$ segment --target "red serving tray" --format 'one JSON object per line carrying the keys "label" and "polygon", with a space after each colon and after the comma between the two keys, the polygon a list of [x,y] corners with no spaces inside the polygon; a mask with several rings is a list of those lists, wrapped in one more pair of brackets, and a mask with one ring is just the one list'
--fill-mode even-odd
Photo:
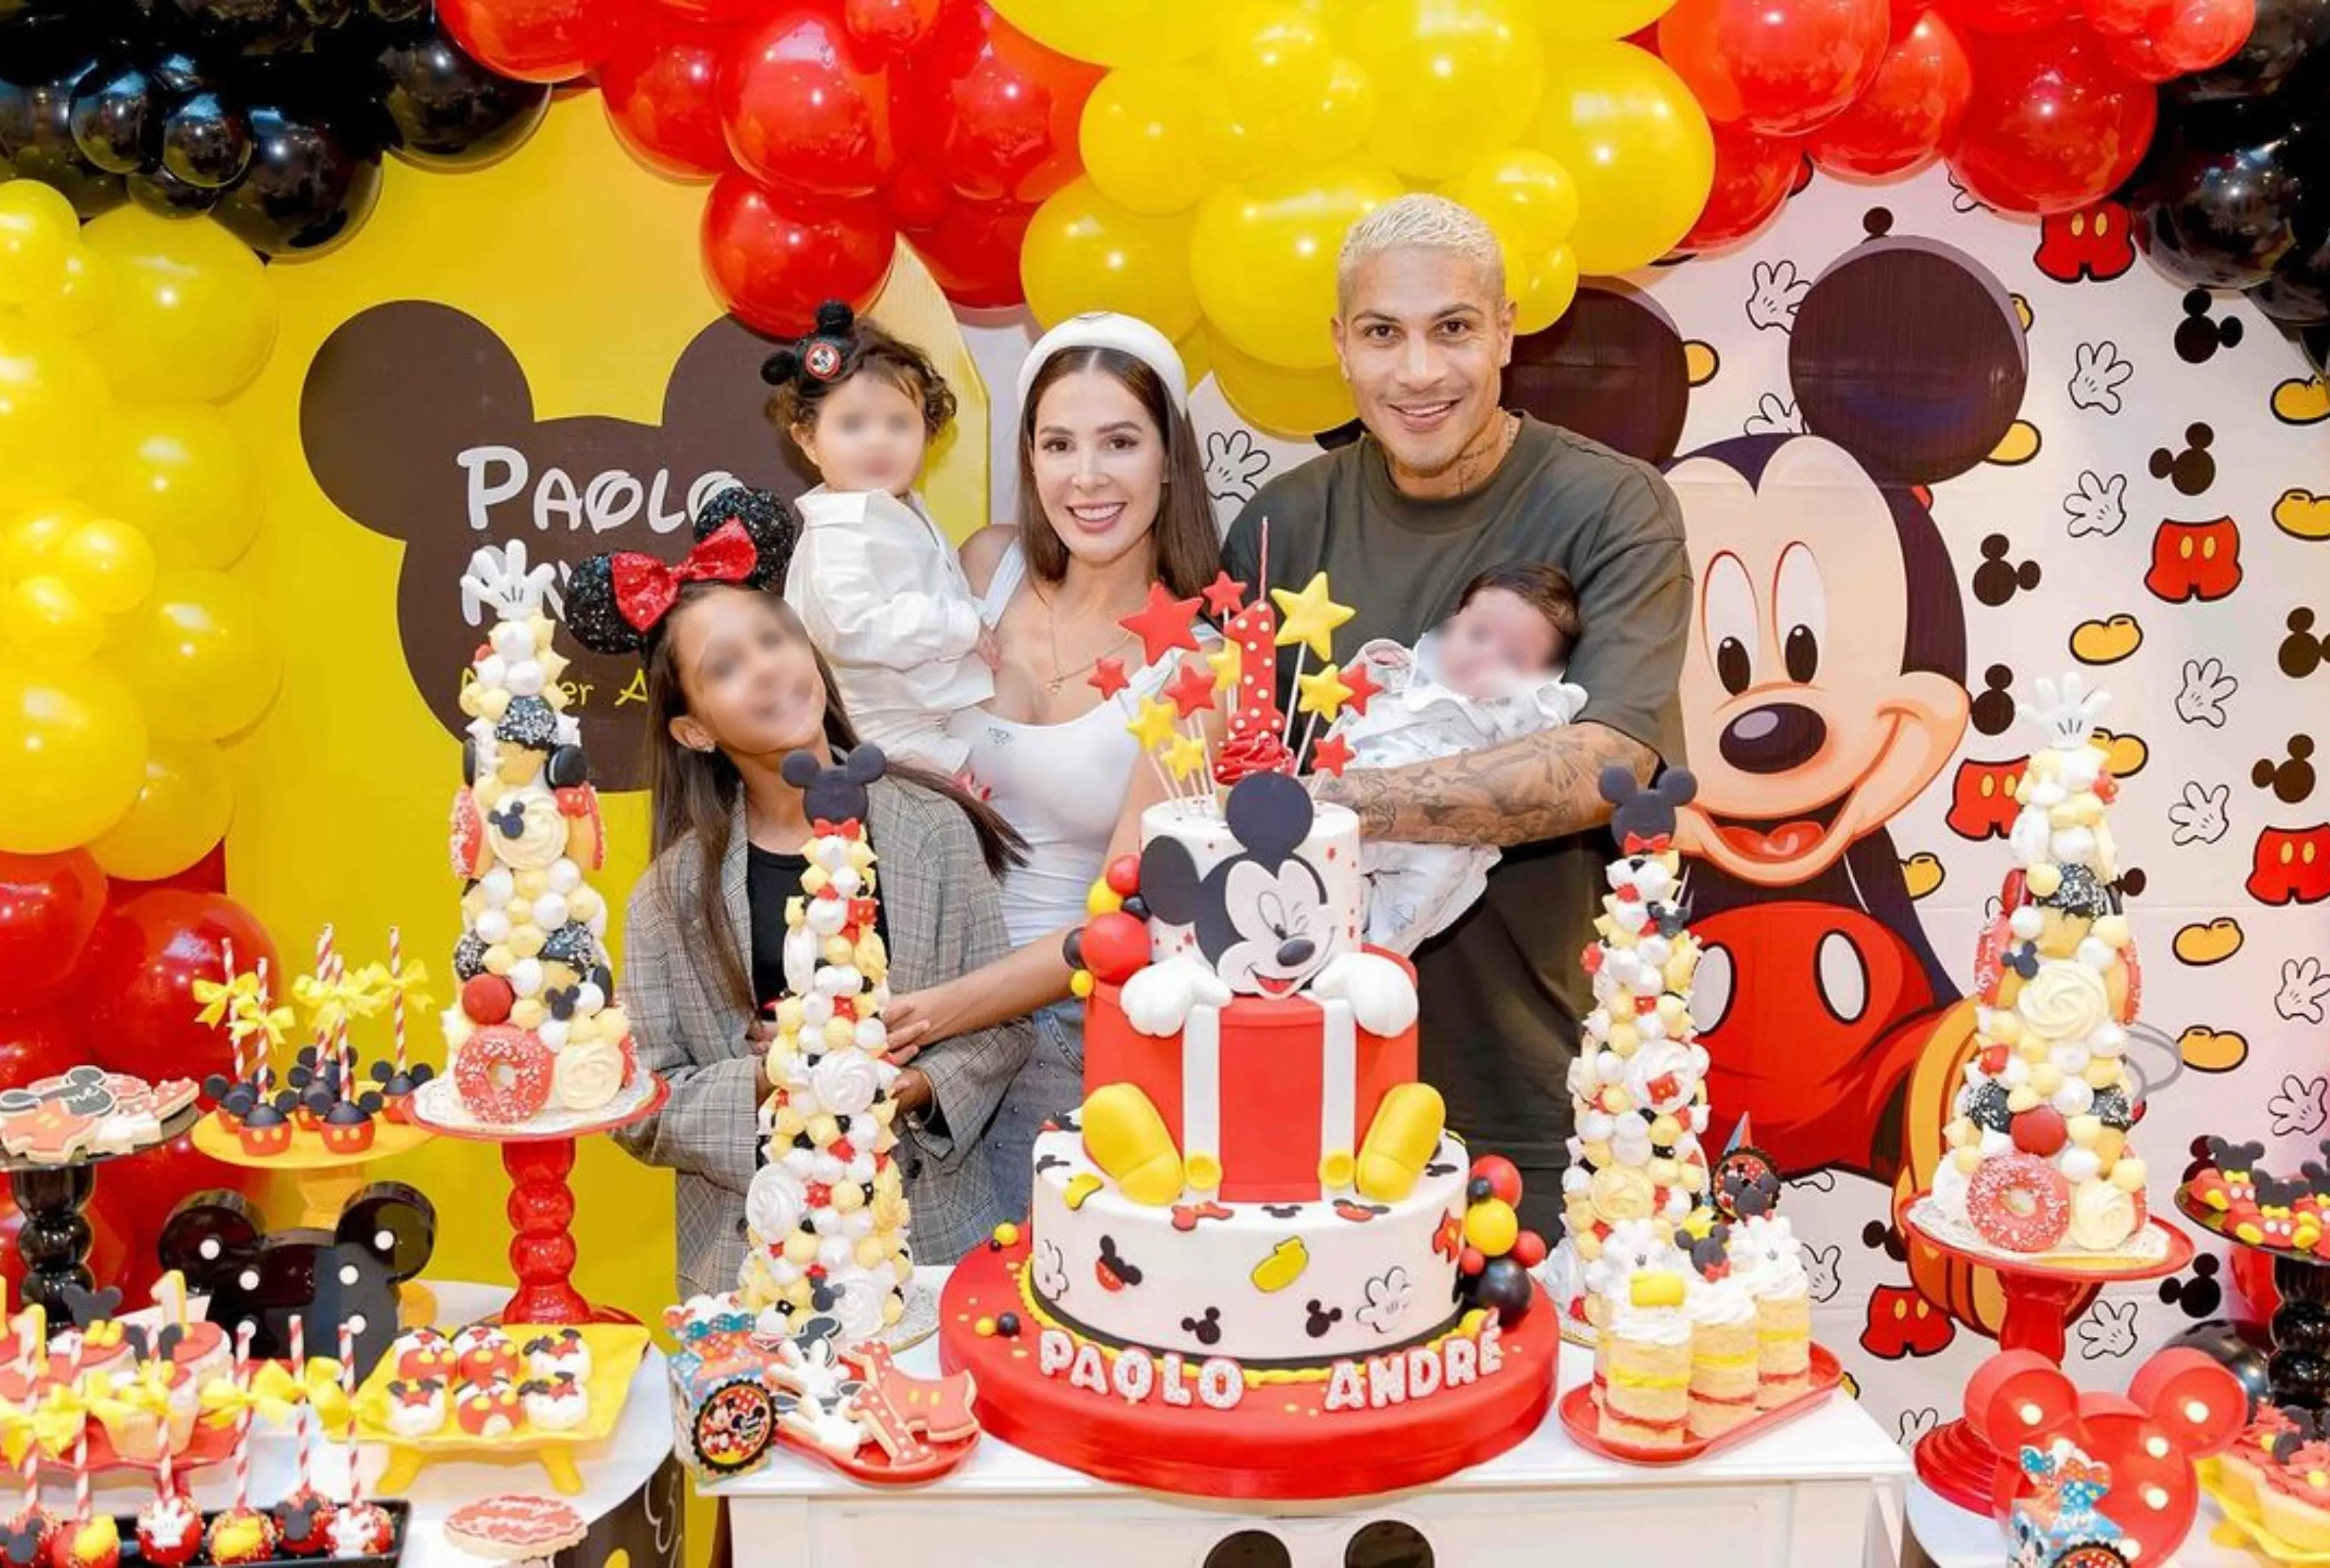
{"label": "red serving tray", "polygon": [[844,1460],[819,1446],[794,1437],[781,1428],[775,1433],[775,1443],[797,1457],[817,1462],[855,1480],[870,1485],[902,1486],[922,1484],[942,1478],[961,1465],[979,1443],[980,1432],[945,1442],[930,1441],[933,1453],[927,1459],[905,1465],[896,1464],[878,1444],[867,1442],[852,1458]]}
{"label": "red serving tray", "polygon": [[[215,1426],[197,1417],[187,1448],[173,1458],[173,1472],[179,1475],[194,1469],[223,1462],[232,1458],[236,1436],[233,1425]],[[116,1469],[128,1469],[151,1474],[158,1473],[159,1462],[127,1460],[116,1453],[102,1424],[92,1418],[88,1428],[88,1467],[92,1474]]]}
{"label": "red serving tray", "polygon": [[1571,1440],[1586,1451],[1618,1461],[1659,1468],[1684,1463],[1748,1442],[1819,1406],[1842,1384],[1842,1369],[1835,1355],[1815,1343],[1810,1349],[1811,1386],[1804,1395],[1754,1418],[1712,1440],[1689,1440],[1678,1446],[1650,1448],[1608,1441],[1597,1435],[1598,1415],[1593,1403],[1591,1381],[1578,1384],[1561,1396],[1558,1403],[1561,1421]]}

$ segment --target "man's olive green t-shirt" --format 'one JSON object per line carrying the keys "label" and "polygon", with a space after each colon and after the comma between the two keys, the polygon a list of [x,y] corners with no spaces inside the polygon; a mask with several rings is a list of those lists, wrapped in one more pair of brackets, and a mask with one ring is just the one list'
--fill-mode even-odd
{"label": "man's olive green t-shirt", "polygon": [[[1269,584],[1294,589],[1326,570],[1335,600],[1358,610],[1334,635],[1336,656],[1345,661],[1369,638],[1389,638],[1407,646],[1454,611],[1466,582],[1490,565],[1529,560],[1559,567],[1577,587],[1585,628],[1567,673],[1588,695],[1579,723],[1597,723],[1650,746],[1670,766],[1684,760],[1678,685],[1692,598],[1681,509],[1655,469],[1573,433],[1525,418],[1509,455],[1486,486],[1451,501],[1409,499],[1393,486],[1381,448],[1370,438],[1321,456],[1269,482],[1241,513],[1225,544],[1228,571],[1254,590],[1260,575],[1261,521],[1268,518]],[[1475,906],[1419,952],[1422,1076],[1447,1099],[1451,1123],[1477,1154],[1501,1152],[1523,1171],[1526,1223],[1552,1238],[1573,1116],[1565,1080],[1578,1046],[1578,1021],[1594,1004],[1579,955],[1591,943],[1613,846],[1605,827],[1507,850]],[[1292,648],[1282,651],[1281,687],[1292,689]]]}

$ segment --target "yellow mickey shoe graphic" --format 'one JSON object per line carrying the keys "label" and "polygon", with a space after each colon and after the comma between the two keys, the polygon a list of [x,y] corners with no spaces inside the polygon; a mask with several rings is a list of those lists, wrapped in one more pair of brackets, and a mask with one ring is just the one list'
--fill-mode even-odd
{"label": "yellow mickey shoe graphic", "polygon": [[1693,388],[1708,384],[1720,370],[1720,355],[1712,345],[1698,340],[1690,340],[1683,344],[1688,383]]}
{"label": "yellow mickey shoe graphic", "polygon": [[2091,738],[2107,752],[2106,766],[2114,777],[2123,779],[2131,778],[2141,771],[2148,760],[2148,746],[2141,738],[2098,728]]}
{"label": "yellow mickey shoe graphic", "polygon": [[2206,1025],[2193,1025],[2184,1030],[2178,1039],[2178,1048],[2183,1062],[2198,1072],[2222,1072],[2232,1071],[2245,1060],[2249,1047],[2245,1037],[2237,1032],[2217,1030]]}
{"label": "yellow mickey shoe graphic", "polygon": [[2207,922],[2188,924],[2178,930],[2174,940],[2174,951],[2182,963],[2193,967],[2205,967],[2222,962],[2236,954],[2243,945],[2244,932],[2238,921],[2226,916]]}
{"label": "yellow mickey shoe graphic", "polygon": [[1278,1242],[1265,1258],[1252,1270],[1250,1279],[1256,1289],[1267,1293],[1281,1290],[1294,1283],[1308,1267],[1307,1247],[1300,1237],[1291,1237]]}
{"label": "yellow mickey shoe graphic", "polygon": [[2036,426],[2025,420],[2016,420],[2005,435],[1986,457],[1985,461],[1994,465],[2010,467],[2026,464],[2038,455],[2043,445],[2042,435]]}
{"label": "yellow mickey shoe graphic", "polygon": [[1143,1091],[1134,1084],[1120,1083],[1103,1086],[1086,1098],[1081,1119],[1085,1152],[1116,1182],[1127,1198],[1148,1206],[1168,1206],[1180,1195],[1185,1182],[1182,1161],[1161,1116]]}
{"label": "yellow mickey shoe graphic", "polygon": [[2330,383],[2318,377],[2288,379],[2278,385],[2272,395],[2271,407],[2275,417],[2284,423],[2299,426],[2310,425],[2330,418]]}
{"label": "yellow mickey shoe graphic", "polygon": [[1940,888],[1945,881],[1945,871],[1938,858],[1929,852],[1918,852],[1901,862],[1901,867],[1907,890],[1913,900],[1922,899]]}
{"label": "yellow mickey shoe graphic", "polygon": [[2070,651],[2080,663],[2095,666],[2108,665],[2126,658],[2136,651],[2143,640],[2143,630],[2134,617],[2121,613],[2105,619],[2085,621],[2076,628],[2070,639]]}
{"label": "yellow mickey shoe graphic", "polygon": [[2297,539],[2310,541],[2330,540],[2330,495],[2319,495],[2302,489],[2293,488],[2284,493],[2274,507],[2273,517],[2276,524],[2283,532]]}
{"label": "yellow mickey shoe graphic", "polygon": [[1356,1187],[1362,1195],[1379,1202],[1395,1203],[1406,1198],[1439,1143],[1445,1119],[1444,1102],[1436,1090],[1417,1082],[1394,1087],[1380,1101],[1357,1160]]}

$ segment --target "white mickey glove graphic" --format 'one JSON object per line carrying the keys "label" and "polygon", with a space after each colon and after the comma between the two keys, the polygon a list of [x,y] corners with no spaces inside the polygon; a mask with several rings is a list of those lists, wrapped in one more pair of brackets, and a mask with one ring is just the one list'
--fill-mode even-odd
{"label": "white mickey glove graphic", "polygon": [[1241,502],[1250,500],[1256,492],[1258,480],[1268,471],[1272,461],[1267,451],[1259,448],[1249,430],[1242,430],[1209,432],[1206,440],[1205,477],[1208,494],[1213,500],[1235,499]]}
{"label": "white mickey glove graphic", "polygon": [[1953,193],[1952,201],[1953,211],[1962,213],[1990,210],[1987,204],[1972,194],[1960,182],[1954,172],[1947,178]]}
{"label": "white mickey glove graphic", "polygon": [[1745,422],[1744,434],[1750,435],[1801,434],[1804,429],[1803,420],[1796,405],[1767,392],[1759,400],[1757,410]]}
{"label": "white mickey glove graphic", "polygon": [[1833,1244],[1825,1247],[1807,1244],[1804,1249],[1807,1265],[1808,1292],[1813,1301],[1824,1303],[1834,1299],[1841,1288],[1841,1246]]}
{"label": "white mickey glove graphic", "polygon": [[1759,330],[1776,328],[1785,331],[1791,329],[1798,308],[1812,285],[1809,279],[1800,279],[1792,261],[1782,260],[1776,262],[1758,262],[1752,270],[1752,291],[1746,307],[1748,320]]}
{"label": "white mickey glove graphic", "polygon": [[1789,1186],[1804,1190],[1825,1193],[1833,1191],[1835,1187],[1835,1177],[1832,1171],[1824,1168],[1787,1179]]}
{"label": "white mickey glove graphic", "polygon": [[2330,1096],[2330,1076],[2302,1080],[2294,1074],[2285,1074],[2279,1091],[2268,1103],[2272,1132],[2278,1137],[2311,1136],[2330,1121],[2330,1104],[2325,1104],[2325,1096]]}
{"label": "white mickey glove graphic", "polygon": [[2110,701],[2109,693],[2100,689],[2089,692],[2081,675],[2073,671],[2060,679],[2040,678],[2033,684],[2034,696],[2029,703],[2018,698],[2015,704],[2018,714],[2044,732],[2051,744],[2059,750],[2072,750],[2088,742]]}
{"label": "white mickey glove graphic", "polygon": [[2281,969],[2281,986],[2275,997],[2276,1011],[2282,1019],[2320,1025],[2325,1021],[2325,999],[2330,999],[2330,977],[2318,959],[2310,956],[2285,960]]}
{"label": "white mickey glove graphic", "polygon": [[2181,846],[2194,844],[2214,844],[2223,837],[2230,827],[2227,808],[2231,787],[2221,783],[2212,790],[2197,781],[2185,782],[2179,800],[2169,807],[2168,815],[2172,827],[2172,844]]}
{"label": "white mickey glove graphic", "polygon": [[2070,520],[2067,530],[2073,538],[2092,534],[2107,535],[2115,534],[2126,523],[2126,495],[2127,477],[2122,473],[2105,477],[2088,469],[2080,474],[2077,491],[2064,498],[2062,506]]}
{"label": "white mickey glove graphic", "polygon": [[1901,1445],[1906,1448],[1914,1448],[1918,1439],[1936,1429],[1940,1423],[1939,1411],[1932,1407],[1902,1410],[1899,1418],[1898,1430]]}
{"label": "white mickey glove graphic", "polygon": [[476,551],[459,583],[465,620],[471,626],[479,624],[482,610],[490,607],[499,619],[520,619],[533,614],[558,576],[556,567],[547,562],[528,566],[525,540],[515,538],[505,546],[485,545]]}
{"label": "white mickey glove graphic", "polygon": [[2202,660],[2187,659],[2182,666],[2183,685],[2174,703],[2179,718],[2188,723],[2204,723],[2213,728],[2222,728],[2226,723],[2225,703],[2238,689],[2238,682],[2226,672],[2221,659],[2212,657]]}
{"label": "white mickey glove graphic", "polygon": [[2136,1310],[2135,1302],[2098,1299],[2090,1314],[2076,1326],[2082,1355],[2090,1360],[2126,1355],[2136,1345]]}
{"label": "white mickey glove graphic", "polygon": [[2117,414],[2123,406],[2119,390],[2133,375],[2134,364],[2119,356],[2116,345],[2108,341],[2081,345],[2076,352],[2074,373],[2067,390],[2075,408],[2099,410],[2107,414]]}

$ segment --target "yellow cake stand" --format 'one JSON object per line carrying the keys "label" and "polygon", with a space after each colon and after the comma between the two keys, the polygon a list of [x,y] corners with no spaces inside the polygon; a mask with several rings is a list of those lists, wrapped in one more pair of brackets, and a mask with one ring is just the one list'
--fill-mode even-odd
{"label": "yellow cake stand", "polygon": [[[346,1204],[367,1184],[369,1164],[412,1151],[434,1137],[427,1128],[378,1119],[373,1144],[362,1151],[346,1152],[326,1148],[319,1133],[295,1129],[290,1145],[279,1152],[254,1156],[244,1148],[237,1133],[228,1129],[216,1111],[204,1114],[194,1126],[190,1138],[198,1151],[223,1164],[289,1176],[298,1199],[298,1227],[335,1231]],[[406,1327],[431,1322],[435,1315],[434,1294],[416,1280],[401,1286],[400,1318]]]}
{"label": "yellow cake stand", "polygon": [[[387,1448],[387,1465],[374,1489],[384,1496],[406,1490],[424,1465],[439,1461],[524,1459],[538,1460],[556,1492],[573,1496],[583,1488],[575,1457],[579,1447],[611,1437],[626,1403],[630,1384],[649,1343],[649,1329],[637,1325],[588,1324],[578,1328],[591,1353],[592,1365],[585,1385],[587,1413],[578,1427],[554,1432],[521,1426],[516,1432],[501,1437],[477,1437],[454,1429],[449,1392],[448,1428],[421,1438],[395,1434],[385,1422],[390,1399],[386,1385],[397,1376],[392,1358],[384,1356],[358,1393],[355,1403],[358,1438]],[[522,1346],[529,1337],[564,1331],[556,1327],[504,1325],[503,1332]]]}
{"label": "yellow cake stand", "polygon": [[2253,1505],[2237,1500],[2223,1488],[2219,1462],[2213,1459],[2202,1460],[2196,1468],[2202,1489],[2218,1503],[2224,1517],[2211,1532],[2212,1544],[2256,1552],[2275,1563],[2304,1568],[2309,1565],[2330,1565],[2330,1552],[2305,1550],[2283,1540],[2266,1526],[2259,1510]]}

